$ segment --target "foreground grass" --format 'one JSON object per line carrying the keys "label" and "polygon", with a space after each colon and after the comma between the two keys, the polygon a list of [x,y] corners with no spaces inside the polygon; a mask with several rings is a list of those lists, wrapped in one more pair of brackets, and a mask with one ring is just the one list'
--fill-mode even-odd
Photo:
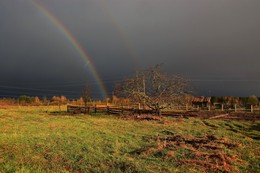
{"label": "foreground grass", "polygon": [[[0,172],[207,172],[211,171],[218,172],[256,172],[260,170],[259,164],[260,148],[259,135],[260,126],[259,122],[245,122],[214,120],[205,120],[192,118],[188,119],[184,119],[166,118],[162,121],[142,121],[124,120],[114,116],[104,115],[80,115],[72,116],[46,113],[46,108],[20,107],[0,108]],[[231,163],[232,169],[213,169],[201,164],[190,164],[193,160],[197,160],[204,155],[213,156],[214,150],[202,148],[196,151],[204,154],[193,154],[194,146],[185,144],[183,146],[183,141],[176,143],[167,143],[168,135],[177,136],[182,136],[188,139],[199,139],[208,135],[213,135],[220,139],[232,144],[233,147],[223,145],[218,152],[235,160]],[[56,111],[53,107],[50,111]]]}

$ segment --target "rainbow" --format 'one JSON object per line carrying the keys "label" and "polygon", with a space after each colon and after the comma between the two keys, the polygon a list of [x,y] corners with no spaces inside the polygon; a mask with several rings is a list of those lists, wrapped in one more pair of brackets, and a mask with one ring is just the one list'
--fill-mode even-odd
{"label": "rainbow", "polygon": [[117,32],[119,36],[123,42],[123,43],[125,47],[132,59],[134,64],[135,68],[139,68],[138,67],[139,62],[138,61],[140,57],[136,51],[128,35],[124,29],[119,23],[116,19],[112,14],[110,11],[109,7],[106,0],[101,0],[97,2],[100,6],[102,10],[106,16],[108,20],[112,25]]}
{"label": "rainbow", "polygon": [[84,50],[80,44],[70,31],[66,28],[62,22],[56,17],[42,4],[36,0],[31,0],[32,4],[40,10],[44,16],[46,16],[61,32],[67,39],[80,55],[84,60],[88,66],[92,74],[98,85],[98,86],[103,98],[107,98],[108,97],[106,89],[102,80],[88,54]]}

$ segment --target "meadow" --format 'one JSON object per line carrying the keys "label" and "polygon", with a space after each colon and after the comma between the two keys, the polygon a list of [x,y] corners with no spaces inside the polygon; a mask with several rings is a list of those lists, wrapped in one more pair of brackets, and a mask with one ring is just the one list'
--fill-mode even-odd
{"label": "meadow", "polygon": [[260,170],[260,121],[240,121],[220,120],[196,118],[180,118],[164,117],[159,120],[153,121],[145,121],[127,120],[115,115],[98,114],[86,115],[82,114],[70,115],[65,113],[65,107],[63,107],[63,112],[59,112],[57,107],[53,107],[47,111],[46,107],[0,107],[0,172],[6,173],[19,172],[25,173],[34,172],[136,172],[249,172],[256,172]]}

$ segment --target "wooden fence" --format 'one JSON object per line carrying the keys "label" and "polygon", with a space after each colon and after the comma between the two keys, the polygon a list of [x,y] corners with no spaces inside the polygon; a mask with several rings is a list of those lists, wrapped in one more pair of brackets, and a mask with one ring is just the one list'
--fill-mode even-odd
{"label": "wooden fence", "polygon": [[116,114],[132,113],[135,114],[148,114],[152,113],[152,110],[145,109],[131,108],[124,106],[120,107],[112,106],[100,105],[90,106],[84,107],[86,106],[79,106],[67,105],[67,111],[68,113],[77,114],[82,113],[86,114],[95,113],[99,113]]}
{"label": "wooden fence", "polygon": [[[79,106],[67,105],[67,111],[68,113],[77,114],[82,113],[86,114],[97,113],[118,114],[126,114],[124,113],[133,114],[150,114],[154,113],[151,109],[143,108],[140,107],[140,105],[131,107],[129,106],[109,106],[105,105],[83,106]],[[186,105],[187,106],[172,106],[171,108],[162,111],[162,115],[170,115],[175,113],[178,112],[197,111],[197,112],[202,111],[210,111],[231,112],[252,112],[250,113],[256,112],[260,112],[260,108],[252,106],[248,107],[238,107],[236,106],[232,108],[224,108],[223,104],[219,109],[219,107],[209,106],[203,108],[199,107],[195,107]]]}

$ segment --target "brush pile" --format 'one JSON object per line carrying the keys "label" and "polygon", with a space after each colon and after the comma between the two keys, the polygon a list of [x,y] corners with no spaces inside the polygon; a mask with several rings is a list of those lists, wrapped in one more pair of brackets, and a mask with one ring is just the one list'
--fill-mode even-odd
{"label": "brush pile", "polygon": [[159,135],[154,137],[148,136],[143,139],[150,143],[153,142],[156,144],[151,147],[148,147],[136,150],[131,153],[133,154],[137,154],[141,156],[153,155],[158,157],[163,160],[168,159],[172,160],[176,166],[185,166],[198,167],[205,170],[205,172],[237,172],[238,170],[237,165],[241,165],[245,164],[243,160],[239,159],[237,155],[232,149],[241,147],[240,144],[232,142],[223,137],[218,138],[214,135],[207,135],[203,137],[195,137],[176,135],[172,132],[168,131],[163,131],[164,135],[162,136]]}

